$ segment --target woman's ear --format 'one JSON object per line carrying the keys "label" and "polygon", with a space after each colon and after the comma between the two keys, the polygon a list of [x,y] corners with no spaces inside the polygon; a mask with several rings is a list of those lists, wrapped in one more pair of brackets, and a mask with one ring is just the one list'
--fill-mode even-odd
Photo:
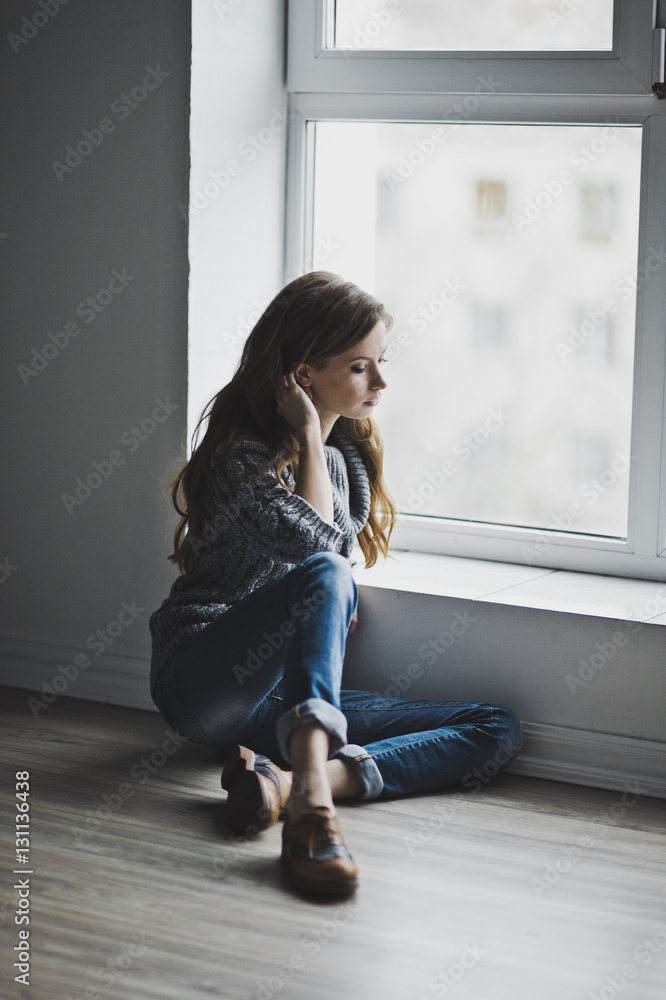
{"label": "woman's ear", "polygon": [[297,382],[303,387],[308,387],[312,384],[311,369],[307,363],[301,363],[295,368],[294,373]]}

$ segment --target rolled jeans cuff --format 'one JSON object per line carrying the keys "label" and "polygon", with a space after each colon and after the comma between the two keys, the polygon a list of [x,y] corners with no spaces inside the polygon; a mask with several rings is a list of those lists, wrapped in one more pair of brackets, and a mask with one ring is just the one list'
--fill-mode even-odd
{"label": "rolled jeans cuff", "polygon": [[278,719],[276,725],[276,736],[281,753],[285,760],[291,763],[291,758],[288,747],[290,735],[295,728],[313,722],[318,722],[329,734],[331,738],[331,746],[329,752],[329,759],[333,758],[339,746],[345,746],[347,735],[347,719],[339,709],[322,699],[316,698],[311,698],[295,706]]}
{"label": "rolled jeans cuff", "polygon": [[361,794],[357,796],[357,800],[370,800],[378,798],[384,787],[384,782],[381,774],[373,758],[369,755],[363,746],[349,744],[344,746],[334,754],[335,757],[347,760],[352,763],[356,775],[359,779],[363,787]]}

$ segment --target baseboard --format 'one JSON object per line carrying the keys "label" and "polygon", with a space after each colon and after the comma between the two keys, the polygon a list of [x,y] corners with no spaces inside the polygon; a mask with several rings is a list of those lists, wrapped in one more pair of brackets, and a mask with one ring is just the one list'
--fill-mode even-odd
{"label": "baseboard", "polygon": [[[622,791],[630,790],[637,794],[666,798],[666,743],[525,721],[523,725],[525,744],[519,756],[506,768],[509,773],[579,785]],[[47,643],[0,636],[0,685],[18,688],[35,693],[26,697],[26,710],[39,715],[39,701],[49,704],[58,697],[72,697],[140,709],[156,711],[149,692],[149,665],[146,660],[102,653],[92,656],[85,654],[89,664],[75,675],[71,667],[83,651]]]}
{"label": "baseboard", "polygon": [[521,754],[505,769],[510,773],[580,785],[622,791],[630,790],[638,794],[666,799],[666,743],[538,723],[523,722],[525,741]]}
{"label": "baseboard", "polygon": [[[71,697],[140,709],[157,711],[149,692],[149,664],[147,660],[104,653],[99,654],[45,642],[0,636],[0,684],[39,693],[33,697],[50,704],[58,697]],[[88,665],[78,669],[85,659]]]}

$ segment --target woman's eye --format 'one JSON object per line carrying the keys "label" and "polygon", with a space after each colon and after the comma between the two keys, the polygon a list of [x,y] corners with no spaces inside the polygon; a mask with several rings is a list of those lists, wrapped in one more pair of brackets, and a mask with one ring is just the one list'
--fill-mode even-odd
{"label": "woman's eye", "polygon": [[[351,370],[356,373],[363,373],[367,370],[367,366],[363,367],[354,367],[352,366]],[[379,361],[380,364],[388,363],[390,359],[386,358],[380,358]]]}

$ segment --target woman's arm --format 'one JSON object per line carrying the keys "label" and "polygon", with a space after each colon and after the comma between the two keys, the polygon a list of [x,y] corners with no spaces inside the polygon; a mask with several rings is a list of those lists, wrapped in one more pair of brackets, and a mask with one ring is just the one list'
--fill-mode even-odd
{"label": "woman's arm", "polygon": [[245,545],[256,554],[296,562],[318,551],[340,551],[343,534],[338,524],[326,522],[309,501],[278,482],[274,468],[266,468],[273,456],[273,449],[259,441],[243,440],[236,442],[229,448],[217,473],[216,505],[211,512],[219,515],[219,519],[209,526],[209,534],[217,529],[220,537],[229,531],[242,533]]}
{"label": "woman's arm", "polygon": [[326,522],[334,524],[334,510],[332,490],[321,434],[321,426],[318,413],[312,399],[296,380],[294,374],[291,372],[286,375],[276,391],[277,407],[278,411],[286,420],[298,436],[299,446],[299,461],[295,484],[295,492],[309,503]]}
{"label": "woman's arm", "polygon": [[331,484],[320,432],[318,428],[316,432],[311,431],[299,433],[299,460],[297,474],[295,480],[295,492],[309,503],[319,513],[322,518],[330,524],[334,524],[334,508]]}

